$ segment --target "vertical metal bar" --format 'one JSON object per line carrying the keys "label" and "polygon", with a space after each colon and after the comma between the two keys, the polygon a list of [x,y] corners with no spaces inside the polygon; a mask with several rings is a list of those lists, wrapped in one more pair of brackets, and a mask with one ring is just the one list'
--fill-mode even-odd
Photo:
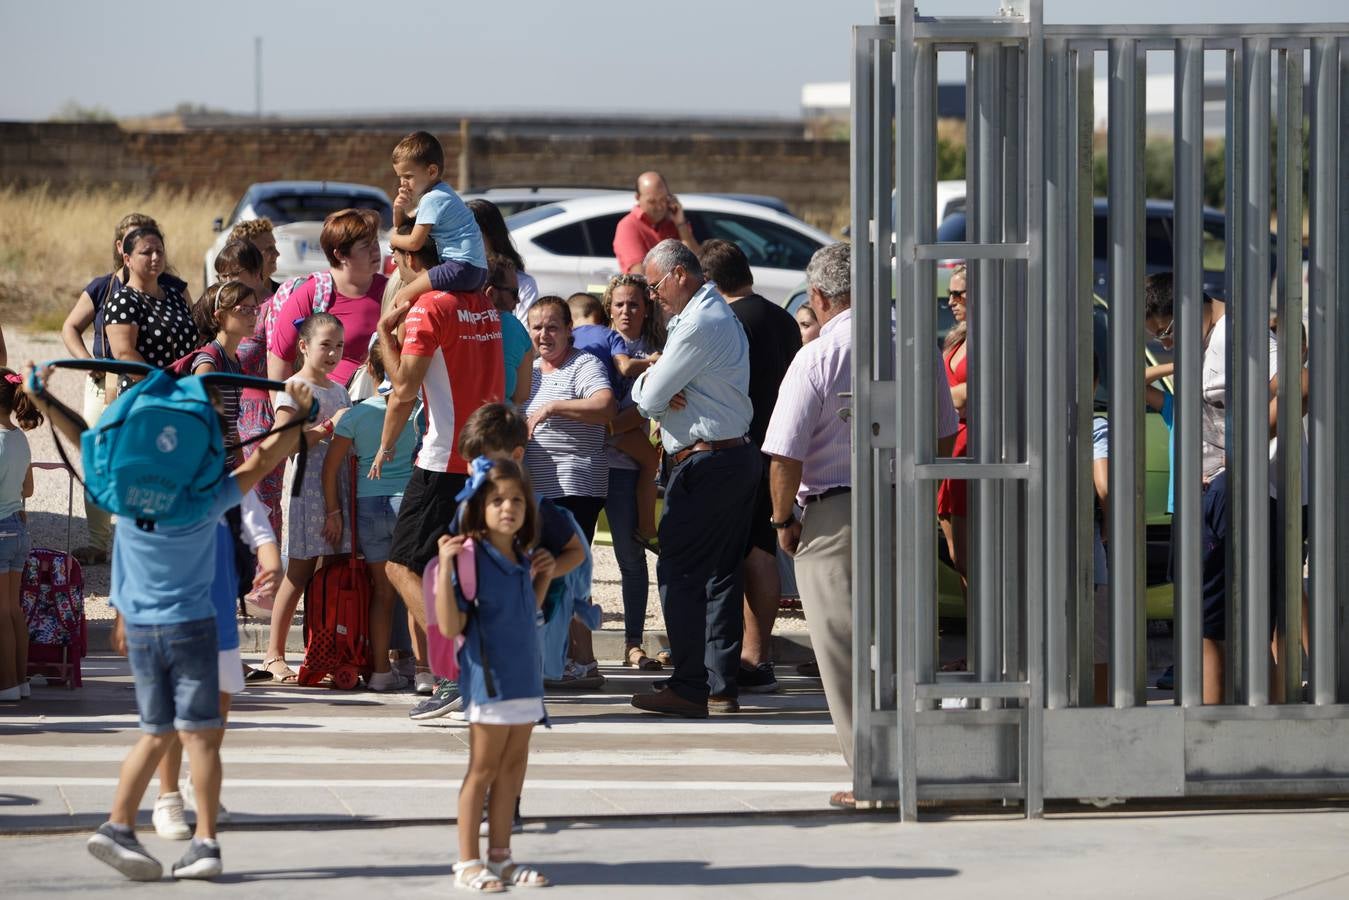
{"label": "vertical metal bar", "polygon": [[1093,485],[1091,467],[1092,424],[1095,394],[1092,383],[1095,309],[1093,298],[1094,279],[1094,109],[1095,51],[1085,50],[1074,53],[1076,168],[1071,184],[1070,203],[1073,226],[1069,228],[1070,304],[1073,326],[1071,374],[1072,381],[1071,448],[1073,483],[1073,582],[1070,603],[1075,627],[1070,629],[1071,648],[1070,671],[1077,706],[1090,706],[1093,702],[1092,674],[1093,658]]}
{"label": "vertical metal bar", "polygon": [[[915,662],[912,650],[915,627],[915,611],[921,601],[922,587],[909,578],[900,577],[901,595],[895,645],[898,688],[897,702],[900,746],[898,774],[900,821],[912,821],[917,819],[917,762]],[[900,280],[898,296],[906,303],[922,302],[922,298],[915,298],[915,215],[914,200],[915,158],[911,140],[896,141],[894,178],[897,200]],[[919,497],[933,498],[930,490],[920,491],[913,475],[917,449],[917,434],[904,435],[905,425],[914,421],[917,394],[927,385],[930,391],[930,369],[927,381],[907,384],[896,391],[899,411],[905,414],[897,419],[901,437],[898,517],[896,527],[901,531],[919,520]],[[896,11],[895,74],[895,128],[901,135],[910,135],[914,124],[915,105],[913,80],[915,71],[914,0],[903,0]],[[910,540],[900,547],[904,565],[916,566],[916,541]],[[904,334],[903,346],[910,349],[914,337],[908,326],[914,317],[900,314],[897,319]],[[933,506],[926,506],[930,532]]]}
{"label": "vertical metal bar", "polygon": [[1112,613],[1112,655],[1110,672],[1114,705],[1118,708],[1135,706],[1144,698],[1144,587],[1143,474],[1142,344],[1141,298],[1144,262],[1145,197],[1143,171],[1145,53],[1133,39],[1111,39],[1109,47],[1109,261],[1111,284],[1111,313],[1109,535]]}
{"label": "vertical metal bar", "polygon": [[[923,261],[914,263],[914,293],[908,300],[912,317],[914,341],[901,344],[902,351],[913,354],[905,379],[914,389],[914,436],[916,461],[927,463],[935,459],[935,391],[949,389],[945,379],[934,385],[935,324],[936,312],[935,261]],[[915,641],[916,680],[922,683],[935,683],[937,666],[936,531],[931,526],[931,511],[935,509],[935,482],[926,478],[916,485],[918,495],[912,527],[916,563],[904,576],[919,586],[914,632],[900,635],[898,639]],[[914,74],[915,116],[913,127],[915,240],[921,244],[936,241],[936,188],[937,55],[934,46],[927,45],[918,49]]]}
{"label": "vertical metal bar", "polygon": [[1312,44],[1312,79],[1313,103],[1311,122],[1309,289],[1310,454],[1309,509],[1310,525],[1310,635],[1311,687],[1315,704],[1328,705],[1336,703],[1336,586],[1339,567],[1336,549],[1337,490],[1336,435],[1338,290],[1340,162],[1341,64],[1339,40],[1319,37]]}
{"label": "vertical metal bar", "polygon": [[1245,211],[1242,239],[1242,293],[1227,307],[1238,342],[1232,346],[1233,382],[1232,422],[1228,432],[1228,451],[1235,477],[1228,481],[1234,551],[1234,604],[1242,604],[1241,633],[1235,637],[1244,643],[1239,702],[1255,706],[1267,704],[1269,683],[1269,623],[1268,606],[1269,488],[1268,429],[1270,240],[1270,49],[1268,38],[1244,39],[1246,131],[1243,135],[1247,164],[1240,202]]}
{"label": "vertical metal bar", "polygon": [[[1025,337],[1027,319],[1024,268],[1020,262],[1005,261],[1000,264],[999,311],[1001,339],[998,343],[1002,459],[1020,461],[1025,459],[1026,348]],[[1021,643],[1026,550],[1025,481],[1008,479],[1001,482],[1000,568],[1001,678],[1022,679]],[[1002,236],[1005,241],[1024,241],[1026,202],[1024,183],[1025,154],[1022,148],[1025,132],[1023,125],[1025,90],[1023,66],[1024,51],[1018,46],[1002,46],[1002,179],[1004,203]]]}
{"label": "vertical metal bar", "polygon": [[1176,647],[1176,671],[1180,706],[1202,706],[1202,611],[1199,533],[1202,485],[1200,463],[1203,262],[1202,258],[1203,122],[1204,51],[1202,39],[1188,38],[1177,42],[1175,78],[1175,228],[1173,238],[1175,261],[1176,374],[1174,402],[1175,452],[1172,464],[1176,471],[1173,528],[1177,557],[1175,565],[1175,619],[1178,624]]}
{"label": "vertical metal bar", "polygon": [[873,339],[880,304],[874,295],[871,274],[875,261],[869,236],[874,218],[870,173],[876,169],[871,138],[874,124],[873,69],[874,44],[868,29],[853,28],[851,158],[852,236],[853,331],[852,382],[854,414],[852,418],[852,469],[854,481],[852,569],[854,574],[853,640],[854,755],[853,762],[854,789],[858,796],[871,797],[874,764],[870,747],[876,710],[871,660],[874,627],[873,598],[877,596],[873,564],[876,555],[874,506],[887,483],[877,480],[870,431],[865,425],[870,416],[876,350]]}
{"label": "vertical metal bar", "polygon": [[[883,39],[875,45],[872,142],[875,167],[870,174],[874,228],[872,278],[877,317],[873,324],[878,380],[889,382],[896,381],[896,349],[892,334],[896,300],[893,237],[897,225],[893,220],[896,203],[904,204],[904,196],[895,191],[893,160],[895,143],[895,61],[892,43]],[[877,582],[874,641],[877,709],[887,711],[896,709],[896,595],[899,569],[895,536],[896,498],[894,491],[886,489],[876,497],[876,551],[873,559]],[[878,463],[887,470],[884,483],[888,489],[894,452],[887,449],[878,453]]]}
{"label": "vertical metal bar", "polygon": [[[1349,50],[1349,40],[1341,39],[1338,43],[1339,115],[1335,151],[1338,157],[1333,213],[1336,220],[1336,243],[1326,245],[1326,254],[1338,254],[1338,259],[1349,259],[1349,157],[1341,149],[1349,145]],[[1323,615],[1330,620],[1329,634],[1322,640],[1335,643],[1333,671],[1335,696],[1328,702],[1349,702],[1349,604],[1349,568],[1339,567],[1334,570],[1337,580],[1328,586],[1335,596],[1335,611]],[[1349,391],[1339,390],[1337,381],[1335,391],[1329,392],[1334,426],[1329,452],[1334,462],[1334,501],[1337,512],[1349,509],[1349,457],[1337,451],[1341,448],[1349,448]],[[1329,328],[1327,338],[1333,353],[1349,344],[1349,314],[1344,313],[1349,304],[1349,277],[1341,277],[1336,263],[1327,263],[1327,302],[1334,314],[1326,318]],[[1333,544],[1337,559],[1349,559],[1349,527],[1336,515]],[[1342,366],[1328,370],[1327,377],[1336,377]]]}
{"label": "vertical metal bar", "polygon": [[[1232,306],[1242,298],[1245,279],[1243,256],[1244,237],[1248,215],[1243,201],[1248,164],[1245,137],[1248,117],[1245,92],[1247,62],[1244,47],[1239,45],[1227,54],[1227,90],[1225,158],[1225,208],[1227,219],[1225,258],[1227,313],[1215,327],[1223,329],[1227,348],[1224,408],[1231,410],[1233,405],[1237,375],[1233,365],[1233,349],[1236,345],[1235,317],[1231,313]],[[1224,657],[1222,695],[1225,702],[1233,702],[1239,694],[1239,674],[1244,668],[1244,643],[1241,639],[1243,606],[1239,601],[1241,586],[1235,572],[1239,556],[1238,543],[1246,525],[1237,515],[1230,515],[1224,567],[1226,628],[1222,651]],[[1234,508],[1235,483],[1228,481],[1229,512]],[[1229,434],[1233,423],[1229,414],[1226,425]],[[1234,434],[1228,441],[1229,448],[1235,438]]]}
{"label": "vertical metal bar", "polygon": [[[1026,271],[1026,299],[1031,327],[1027,328],[1026,457],[1031,474],[1026,488],[1028,525],[1025,531],[1028,551],[1024,608],[1025,650],[1023,658],[1030,688],[1024,730],[1025,807],[1028,818],[1043,816],[1043,716],[1045,697],[1043,644],[1046,586],[1046,557],[1048,545],[1048,511],[1045,504],[1046,418],[1047,325],[1050,317],[1045,289],[1045,260],[1043,241],[1045,162],[1043,120],[1045,45],[1042,29],[1042,0],[1032,0],[1028,17],[1030,34],[1024,54],[1025,80],[1021,96],[1024,113],[1026,237],[1029,253]],[[1029,114],[1031,108],[1040,112],[1040,117]]]}
{"label": "vertical metal bar", "polygon": [[[998,378],[1001,335],[999,308],[1004,299],[996,296],[1002,266],[998,260],[980,259],[970,264],[971,301],[968,305],[971,402],[968,415],[971,456],[986,464],[1001,461],[1000,383]],[[1001,491],[998,482],[984,478],[974,481],[972,495],[972,591],[977,629],[977,645],[974,666],[980,682],[998,682],[1001,673],[1000,560]],[[994,44],[980,44],[975,51],[975,137],[977,145],[972,204],[966,206],[973,212],[975,241],[994,244],[1002,240],[1002,141],[1001,50]],[[994,709],[996,702],[985,698],[980,706]]]}
{"label": "vertical metal bar", "polygon": [[1302,293],[1301,246],[1302,221],[1303,51],[1282,49],[1278,55],[1278,157],[1277,198],[1278,220],[1277,266],[1278,358],[1278,497],[1274,552],[1282,557],[1283,584],[1274,585],[1274,609],[1281,609],[1283,626],[1280,670],[1284,702],[1300,702],[1302,678],[1301,612],[1302,608],[1302,453]]}
{"label": "vertical metal bar", "polygon": [[1059,473],[1056,477],[1043,477],[1045,527],[1044,596],[1045,691],[1047,704],[1052,710],[1068,706],[1068,627],[1072,581],[1069,575],[1069,482],[1060,474],[1068,471],[1069,383],[1063,348],[1069,346],[1068,318],[1064,313],[1069,305],[1067,240],[1070,224],[1069,190],[1074,133],[1063,128],[1071,119],[1069,57],[1064,40],[1048,40],[1044,76],[1044,115],[1039,125],[1043,133],[1045,163],[1043,253],[1045,361],[1042,388],[1045,393],[1043,441],[1043,465],[1046,472]]}

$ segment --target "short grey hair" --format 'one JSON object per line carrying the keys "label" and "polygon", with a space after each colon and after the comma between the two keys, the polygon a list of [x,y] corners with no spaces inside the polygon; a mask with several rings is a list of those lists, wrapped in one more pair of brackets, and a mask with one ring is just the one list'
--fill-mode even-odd
{"label": "short grey hair", "polygon": [[662,274],[668,273],[678,266],[682,266],[688,274],[703,279],[703,271],[695,253],[677,239],[665,239],[660,242],[647,253],[644,259],[644,266],[653,266]]}
{"label": "short grey hair", "polygon": [[826,246],[815,252],[806,268],[805,274],[809,286],[832,302],[839,299],[843,299],[850,303],[851,293],[851,248],[848,242],[840,242]]}

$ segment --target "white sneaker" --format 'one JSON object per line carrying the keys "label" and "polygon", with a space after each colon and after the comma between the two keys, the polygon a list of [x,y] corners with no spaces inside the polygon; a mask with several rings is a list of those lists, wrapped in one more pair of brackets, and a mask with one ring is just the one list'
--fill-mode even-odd
{"label": "white sneaker", "polygon": [[371,691],[378,692],[391,692],[405,689],[410,682],[399,673],[391,670],[383,673],[372,673],[369,679],[368,686]]}
{"label": "white sneaker", "polygon": [[19,684],[21,698],[27,698],[31,696],[31,687],[29,681],[26,679]]}
{"label": "white sneaker", "polygon": [[[190,772],[184,772],[182,776],[186,779],[182,785],[182,793],[185,802],[186,808],[196,811],[197,807],[194,788],[191,781]],[[230,821],[229,812],[222,802],[218,802],[217,815],[217,824]]]}
{"label": "white sneaker", "polygon": [[191,837],[192,831],[184,816],[184,800],[181,793],[176,792],[163,795],[155,799],[152,822],[159,837],[170,840],[186,840]]}
{"label": "white sneaker", "polygon": [[417,671],[414,676],[415,692],[422,695],[429,695],[434,693],[436,685],[436,678],[430,671]]}
{"label": "white sneaker", "polygon": [[9,688],[0,690],[0,702],[11,702],[21,700],[22,694],[19,684]]}

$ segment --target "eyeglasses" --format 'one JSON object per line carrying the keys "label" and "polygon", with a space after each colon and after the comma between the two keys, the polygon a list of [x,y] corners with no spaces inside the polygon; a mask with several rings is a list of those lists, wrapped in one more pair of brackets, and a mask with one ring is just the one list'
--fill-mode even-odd
{"label": "eyeglasses", "polygon": [[948,294],[948,298],[953,301],[956,300],[964,301],[967,294],[967,290],[950,290]]}
{"label": "eyeglasses", "polygon": [[674,273],[674,269],[671,269],[670,271],[655,283],[648,286],[647,291],[648,296],[654,298],[658,297],[660,288],[664,281]]}
{"label": "eyeglasses", "polygon": [[229,311],[244,316],[257,316],[260,308],[256,305],[249,305],[242,304],[229,308]]}

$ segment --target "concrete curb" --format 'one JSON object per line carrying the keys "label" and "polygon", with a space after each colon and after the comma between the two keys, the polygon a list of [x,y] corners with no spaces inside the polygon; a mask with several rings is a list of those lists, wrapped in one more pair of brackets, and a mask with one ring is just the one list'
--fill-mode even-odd
{"label": "concrete curb", "polygon": [[[808,661],[813,657],[809,632],[792,632],[772,635],[772,658],[776,663],[793,664]],[[265,652],[269,641],[270,623],[257,619],[242,620],[239,626],[240,648],[243,653],[252,654]],[[593,633],[593,641],[596,657],[602,661],[619,661],[623,659],[625,647],[624,633],[619,629],[604,629]],[[111,646],[112,624],[110,620],[88,621],[88,636],[90,650],[101,651]],[[287,637],[287,654],[297,659],[302,656],[304,647],[302,622],[298,617]],[[668,647],[668,639],[664,631],[648,631],[643,641],[648,653],[653,654],[661,647]]]}

